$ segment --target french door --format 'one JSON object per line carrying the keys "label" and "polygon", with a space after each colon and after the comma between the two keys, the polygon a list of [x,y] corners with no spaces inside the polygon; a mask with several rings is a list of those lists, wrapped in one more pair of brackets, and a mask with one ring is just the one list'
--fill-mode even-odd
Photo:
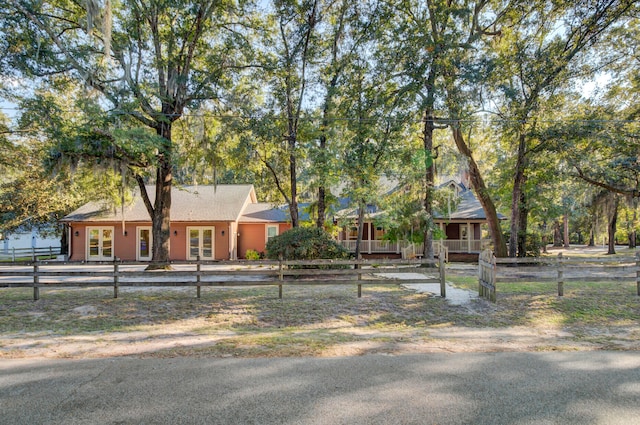
{"label": "french door", "polygon": [[114,259],[113,244],[114,227],[87,227],[87,247],[88,251],[87,260],[92,261],[111,261]]}
{"label": "french door", "polygon": [[188,254],[187,256],[189,260],[196,260],[199,256],[201,260],[214,260],[214,242],[215,227],[188,227],[187,230],[189,237]]}

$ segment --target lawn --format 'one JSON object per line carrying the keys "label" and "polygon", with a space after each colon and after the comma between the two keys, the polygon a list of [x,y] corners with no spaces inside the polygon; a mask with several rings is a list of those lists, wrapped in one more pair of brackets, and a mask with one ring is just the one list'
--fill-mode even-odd
{"label": "lawn", "polygon": [[[632,283],[614,284],[566,283],[564,297],[556,297],[554,283],[506,283],[499,286],[497,304],[476,300],[467,305],[455,306],[434,295],[419,293],[394,285],[365,286],[362,298],[357,298],[356,286],[284,286],[284,298],[279,300],[277,287],[225,288],[202,288],[202,298],[195,298],[195,288],[121,288],[119,299],[113,299],[111,289],[42,289],[40,301],[33,301],[31,289],[0,289],[0,357],[81,357],[121,355],[155,356],[323,356],[402,352],[607,349],[640,350],[640,300]],[[456,286],[476,290],[476,278],[449,276],[449,280]]]}

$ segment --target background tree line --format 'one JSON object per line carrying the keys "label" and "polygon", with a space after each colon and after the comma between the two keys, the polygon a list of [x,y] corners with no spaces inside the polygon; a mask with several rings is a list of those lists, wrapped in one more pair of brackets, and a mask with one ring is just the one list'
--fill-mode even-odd
{"label": "background tree line", "polygon": [[[367,203],[381,203],[378,180],[385,175],[405,184],[410,202],[395,202],[398,211],[389,210],[397,225],[414,217],[429,257],[433,232],[432,216],[440,204],[433,191],[437,176],[468,170],[470,181],[487,215],[496,255],[525,256],[537,239],[593,240],[606,229],[610,244],[638,230],[637,202],[640,185],[640,153],[638,147],[639,41],[638,4],[630,0],[533,1],[447,0],[382,1],[312,0],[276,0],[255,2],[240,0],[83,0],[10,0],[1,12],[0,67],[2,97],[18,110],[5,109],[0,137],[2,178],[0,211],[3,229],[53,221],[99,193],[108,197],[115,206],[124,204],[136,186],[153,222],[154,260],[168,259],[172,184],[253,182],[264,201],[287,204],[292,225],[300,226],[300,201],[310,202],[315,226],[330,228],[331,208],[337,196],[348,195],[363,214]],[[509,229],[503,229],[496,211],[510,211]]]}

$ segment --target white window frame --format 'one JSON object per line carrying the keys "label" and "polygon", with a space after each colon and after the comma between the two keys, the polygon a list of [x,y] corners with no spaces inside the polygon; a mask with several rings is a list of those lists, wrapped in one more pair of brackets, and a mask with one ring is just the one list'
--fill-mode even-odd
{"label": "white window frame", "polygon": [[[201,260],[211,260],[215,259],[215,241],[216,235],[215,230],[215,226],[188,226],[186,229],[186,258],[189,260],[197,260],[197,257],[191,256],[191,239],[190,235],[192,230],[199,230],[199,255]],[[203,230],[211,230],[212,234],[212,238],[211,257],[205,257],[202,255],[203,249]]]}
{"label": "white window frame", "polygon": [[269,233],[269,229],[271,228],[275,228],[275,235],[274,235],[270,237],[278,236],[279,234],[279,225],[273,225],[269,224],[265,226],[265,245],[269,240],[270,238]]}
{"label": "white window frame", "polygon": [[[153,243],[153,235],[151,226],[136,226],[136,255],[137,261],[151,261],[152,257]],[[148,250],[149,252],[149,257],[142,257],[140,251],[140,240],[141,242],[140,233],[143,230],[149,230],[149,246]]]}
{"label": "white window frame", "polygon": [[[86,253],[85,257],[87,261],[113,261],[115,257],[114,255],[115,249],[115,230],[114,226],[87,226],[85,229],[86,236],[85,243],[85,247]],[[99,230],[99,257],[90,257],[90,239],[92,230]],[[103,248],[103,240],[102,235],[104,230],[111,230],[111,256],[106,257],[102,254]]]}

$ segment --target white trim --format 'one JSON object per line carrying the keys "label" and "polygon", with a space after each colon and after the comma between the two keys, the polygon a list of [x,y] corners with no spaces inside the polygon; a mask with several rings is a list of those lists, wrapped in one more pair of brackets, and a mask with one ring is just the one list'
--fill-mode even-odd
{"label": "white trim", "polygon": [[[88,261],[113,261],[114,257],[115,245],[115,233],[114,226],[87,226],[85,229],[85,259]],[[98,230],[99,232],[98,244],[99,244],[98,248],[99,252],[98,256],[90,257],[90,236],[92,230]],[[111,230],[111,256],[103,256],[103,243],[104,241],[102,237],[104,230]]]}
{"label": "white trim", "polygon": [[[199,255],[201,260],[211,260],[215,259],[215,226],[188,226],[186,229],[186,258],[189,260],[196,260],[197,258],[191,255],[191,237],[190,235],[192,230],[198,230],[199,234],[198,238],[199,242]],[[203,254],[203,230],[211,230],[212,237],[211,246],[211,257],[205,257]]]}
{"label": "white trim", "polygon": [[[153,239],[152,226],[136,226],[136,257],[137,261],[149,261],[152,259]],[[149,246],[148,248],[149,256],[143,258],[140,254],[140,230],[149,230]]]}

